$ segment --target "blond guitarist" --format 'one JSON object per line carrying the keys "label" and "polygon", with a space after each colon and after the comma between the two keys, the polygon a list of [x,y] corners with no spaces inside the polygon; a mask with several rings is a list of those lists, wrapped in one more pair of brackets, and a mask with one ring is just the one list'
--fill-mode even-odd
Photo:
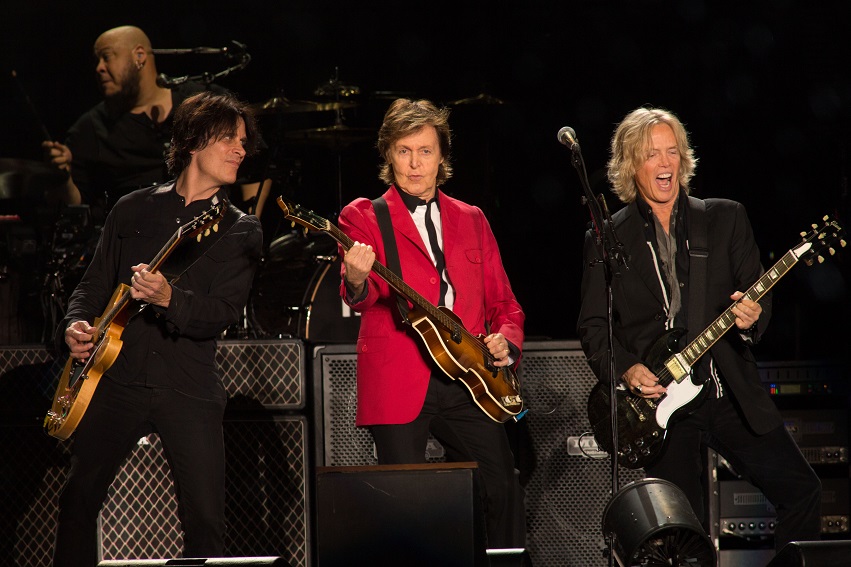
{"label": "blond guitarist", "polygon": [[190,240],[175,248],[160,270],[149,270],[149,265],[178,228],[226,197],[226,186],[235,182],[243,158],[253,151],[257,135],[254,121],[247,107],[231,96],[205,92],[186,99],[175,112],[172,142],[167,159],[174,182],[135,191],[122,198],[109,213],[92,262],[70,299],[63,337],[72,358],[86,360],[97,341],[95,320],[102,314],[117,285],[128,284],[133,301],[146,306],[120,329],[110,329],[122,342],[115,362],[106,369],[73,436],[71,472],[61,495],[54,567],[97,565],[97,516],[117,470],[140,436],[158,433],[174,479],[184,543],[183,557],[219,557],[224,553],[224,448],[221,423],[227,399],[215,360],[217,334],[238,320],[246,302],[262,244],[262,232],[256,216],[241,215],[230,205],[217,234],[209,240]]}

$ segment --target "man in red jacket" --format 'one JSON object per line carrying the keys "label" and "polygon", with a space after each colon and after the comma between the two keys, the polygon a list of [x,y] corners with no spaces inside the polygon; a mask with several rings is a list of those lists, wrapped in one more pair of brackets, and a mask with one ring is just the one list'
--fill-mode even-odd
{"label": "man in red jacket", "polygon": [[[421,338],[411,329],[401,325],[397,297],[384,281],[370,272],[374,261],[387,265],[386,247],[372,201],[360,197],[345,207],[340,215],[340,229],[356,242],[343,257],[341,295],[352,308],[362,314],[357,348],[358,426],[370,427],[380,464],[423,463],[429,432],[445,447],[449,461],[477,461],[479,488],[484,504],[489,548],[523,547],[523,530],[515,528],[523,517],[521,490],[514,474],[514,460],[503,424],[492,419],[473,403],[470,393],[460,381],[451,379],[434,363]],[[430,303],[450,308],[472,335],[485,335],[484,344],[499,368],[517,363],[523,342],[524,314],[512,291],[490,225],[480,209],[447,196],[439,188],[451,175],[448,112],[425,100],[399,99],[390,105],[379,132],[378,148],[384,160],[379,177],[390,186],[383,197],[389,211],[403,280]]]}

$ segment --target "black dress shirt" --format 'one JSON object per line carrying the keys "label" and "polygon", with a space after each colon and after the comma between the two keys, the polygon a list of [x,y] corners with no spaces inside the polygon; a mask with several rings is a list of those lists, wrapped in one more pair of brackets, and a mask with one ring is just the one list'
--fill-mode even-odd
{"label": "black dress shirt", "polygon": [[[121,338],[125,342],[116,361],[105,375],[120,382],[178,389],[186,394],[209,398],[211,393],[224,396],[215,359],[216,337],[228,326],[237,322],[246,304],[262,248],[262,230],[258,219],[252,215],[241,215],[226,233],[219,238],[172,286],[172,296],[168,308],[149,305],[127,323]],[[82,280],[70,298],[67,316],[56,333],[64,345],[64,330],[71,322],[82,319],[90,323],[105,312],[108,301],[119,284],[130,284],[133,266],[140,263],[150,263],[178,228],[212,207],[212,199],[194,202],[187,206],[171,184],[134,191],[121,199],[109,214],[93,258]],[[187,253],[184,247],[194,246],[195,240],[180,243],[172,257]],[[161,270],[167,274],[169,265],[168,259]],[[220,190],[217,198],[224,199],[227,192]]]}

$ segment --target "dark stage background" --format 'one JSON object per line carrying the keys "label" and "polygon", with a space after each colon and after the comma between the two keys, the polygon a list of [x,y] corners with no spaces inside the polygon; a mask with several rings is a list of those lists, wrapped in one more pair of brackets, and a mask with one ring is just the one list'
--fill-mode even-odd
{"label": "dark stage background", "polygon": [[[829,212],[847,221],[848,130],[851,107],[847,3],[779,1],[576,1],[334,2],[320,1],[164,2],[159,0],[108,7],[83,2],[35,0],[9,3],[0,10],[0,158],[40,159],[40,130],[18,87],[25,88],[51,135],[61,140],[74,119],[100,99],[93,78],[92,43],[103,30],[126,23],[143,27],[156,48],[224,47],[233,39],[246,44],[252,59],[247,67],[218,81],[251,103],[263,102],[274,96],[315,100],[314,91],[336,76],[342,84],[358,87],[357,106],[342,111],[346,126],[375,130],[390,100],[398,94],[428,98],[446,104],[484,94],[504,104],[453,104],[455,176],[444,189],[483,208],[489,215],[516,292],[527,313],[527,333],[533,338],[574,339],[578,308],[582,237],[589,214],[580,200],[582,189],[566,148],[555,141],[558,128],[569,124],[577,131],[594,192],[607,191],[610,209],[619,208],[605,184],[604,170],[612,128],[630,109],[647,104],[670,108],[685,121],[700,160],[694,185],[695,196],[734,198],[749,210],[766,266],[771,264],[798,241],[798,233]],[[285,194],[332,218],[343,204],[357,196],[374,197],[381,193],[373,133],[342,149],[276,142],[288,131],[333,125],[334,113],[310,113],[263,119],[265,136],[277,149],[274,196]],[[844,351],[848,336],[848,254],[817,267],[798,267],[776,287],[774,322],[756,354],[765,361],[833,357]],[[158,70],[173,76],[221,71],[228,64],[217,56],[159,56]],[[263,218],[269,242],[288,231],[274,204]]]}

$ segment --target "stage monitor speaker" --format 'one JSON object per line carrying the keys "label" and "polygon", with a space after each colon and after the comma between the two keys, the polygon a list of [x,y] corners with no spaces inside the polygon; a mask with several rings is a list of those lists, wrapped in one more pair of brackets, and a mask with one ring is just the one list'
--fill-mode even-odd
{"label": "stage monitor speaker", "polygon": [[318,563],[321,567],[388,566],[423,567],[478,567],[487,565],[483,516],[474,481],[475,462],[446,464],[403,465],[359,467],[318,467],[316,480],[317,516],[317,549]]}
{"label": "stage monitor speaker", "polygon": [[[225,419],[224,426],[226,457],[226,515],[225,554],[229,556],[283,556],[295,567],[310,567],[307,424],[305,416],[270,414],[236,419]],[[110,560],[179,557],[183,544],[172,478],[157,435],[153,434],[142,439],[117,474],[100,515],[101,560]]]}
{"label": "stage monitor speaker", "polygon": [[[587,399],[596,380],[577,341],[526,342],[519,371],[523,396],[529,413],[513,426],[509,426],[510,437],[517,438],[516,448],[521,480],[526,492],[527,551],[533,565],[595,565],[601,562],[606,547],[600,527],[604,508],[611,496],[610,462],[606,454],[598,450],[591,434],[586,411]],[[353,345],[318,345],[312,350],[317,464],[328,466],[370,466],[376,464],[372,439],[367,429],[354,427],[357,404],[356,385],[356,349]],[[619,474],[621,485],[644,477],[644,471],[621,469]]]}
{"label": "stage monitor speaker", "polygon": [[832,541],[809,541],[791,542],[785,545],[769,563],[766,567],[851,567],[851,540],[834,540]]}
{"label": "stage monitor speaker", "polygon": [[[612,496],[611,465],[608,456],[599,450],[590,432],[586,407],[590,390],[597,382],[577,341],[544,341],[525,343],[519,373],[525,405],[529,412],[518,424],[527,430],[526,440],[519,443],[531,456],[525,465],[521,458],[521,480],[525,475],[527,531],[527,545],[532,565],[555,565],[588,566],[604,564],[603,553],[606,547],[601,528],[604,509]],[[619,468],[619,482],[621,486],[644,477],[644,471]]]}
{"label": "stage monitor speaker", "polygon": [[124,560],[106,560],[99,562],[98,567],[157,567],[161,566],[184,567],[292,567],[283,557],[230,557],[228,558],[203,558]]}

